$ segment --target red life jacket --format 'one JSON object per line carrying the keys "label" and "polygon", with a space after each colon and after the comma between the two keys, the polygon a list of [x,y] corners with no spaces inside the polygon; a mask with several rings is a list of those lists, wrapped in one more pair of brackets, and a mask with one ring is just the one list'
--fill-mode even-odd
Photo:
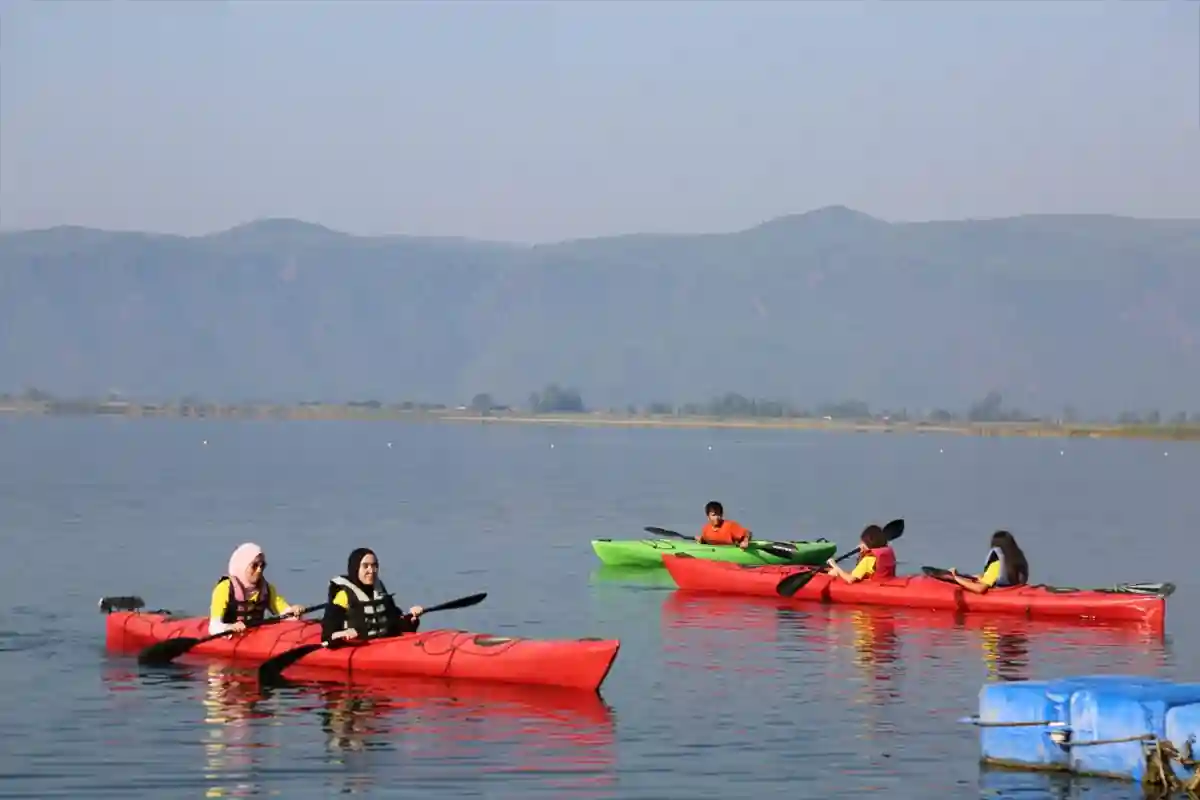
{"label": "red life jacket", "polygon": [[873,556],[875,560],[874,571],[868,580],[882,580],[894,578],[896,574],[896,559],[894,551],[889,545],[881,548],[870,549],[864,552],[861,557]]}

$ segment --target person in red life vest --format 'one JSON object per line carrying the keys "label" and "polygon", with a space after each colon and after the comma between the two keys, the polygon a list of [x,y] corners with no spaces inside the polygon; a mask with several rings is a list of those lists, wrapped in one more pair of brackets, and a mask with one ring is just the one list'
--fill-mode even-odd
{"label": "person in red life vest", "polygon": [[884,532],[878,525],[872,524],[865,528],[860,537],[859,549],[860,553],[858,563],[852,572],[848,573],[839,567],[834,559],[828,560],[830,572],[848,583],[853,583],[863,580],[883,580],[895,577],[896,563],[895,554]]}
{"label": "person in red life vest", "polygon": [[724,513],[722,503],[715,501],[709,501],[705,507],[705,512],[708,518],[708,523],[704,525],[700,533],[696,538],[699,543],[712,545],[738,546],[745,551],[751,540],[751,532],[732,519],[724,519]]}

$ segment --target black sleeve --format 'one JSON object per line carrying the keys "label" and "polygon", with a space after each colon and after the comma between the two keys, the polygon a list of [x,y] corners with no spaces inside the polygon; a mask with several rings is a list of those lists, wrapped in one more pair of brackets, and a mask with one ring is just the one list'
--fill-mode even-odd
{"label": "black sleeve", "polygon": [[331,636],[338,631],[344,629],[346,618],[346,610],[339,605],[336,605],[330,602],[325,609],[322,621],[322,641],[330,641]]}
{"label": "black sleeve", "polygon": [[389,627],[389,635],[398,635],[408,633],[414,633],[418,631],[420,622],[419,619],[414,619],[406,615],[399,615],[394,617]]}
{"label": "black sleeve", "polygon": [[389,622],[388,629],[388,635],[394,636],[406,633],[415,633],[419,628],[419,619],[414,619],[406,614],[401,613],[399,609],[395,604],[391,597],[386,600],[387,605]]}

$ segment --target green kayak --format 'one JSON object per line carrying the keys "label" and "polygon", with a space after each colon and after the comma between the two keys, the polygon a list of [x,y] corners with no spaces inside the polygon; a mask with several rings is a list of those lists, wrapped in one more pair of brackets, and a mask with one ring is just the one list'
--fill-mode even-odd
{"label": "green kayak", "polygon": [[[627,540],[596,539],[591,542],[596,555],[606,565],[617,566],[663,567],[661,556],[665,553],[676,554],[685,553],[697,558],[743,564],[800,564],[819,565],[835,555],[836,543],[825,540],[778,542],[752,540],[746,551],[734,546],[709,545],[675,538]],[[796,553],[792,558],[783,558],[761,548],[769,543],[795,549]]]}

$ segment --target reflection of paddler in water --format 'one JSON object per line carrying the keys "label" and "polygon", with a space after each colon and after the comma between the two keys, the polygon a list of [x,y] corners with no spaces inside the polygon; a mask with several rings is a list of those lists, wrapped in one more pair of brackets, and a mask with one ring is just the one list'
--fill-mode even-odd
{"label": "reflection of paddler in water", "polygon": [[358,691],[351,685],[322,685],[319,691],[324,702],[323,707],[318,713],[322,729],[327,737],[327,748],[331,753],[356,752],[388,746],[386,741],[370,742],[372,735],[380,733],[378,722],[390,709],[387,703],[379,703],[366,692]]}
{"label": "reflection of paddler in water", "polygon": [[209,797],[241,797],[259,794],[262,789],[253,782],[240,782],[222,785],[222,775],[251,776],[257,764],[253,754],[254,748],[265,746],[253,740],[255,719],[270,716],[257,710],[256,705],[261,698],[255,683],[247,678],[231,674],[220,664],[213,663],[206,666],[206,683],[203,702],[206,712],[204,720],[206,726],[204,744],[206,763],[205,779],[209,784],[205,794]]}
{"label": "reflection of paddler in water", "polygon": [[854,652],[853,661],[863,677],[870,700],[875,704],[889,703],[898,697],[899,692],[896,681],[903,667],[899,654],[899,642],[894,614],[890,609],[875,609],[853,608],[848,613],[853,632]]}
{"label": "reflection of paddler in water", "polygon": [[[966,590],[976,594],[986,594],[990,589],[1026,585],[1029,577],[1029,567],[1027,559],[1011,532],[1000,530],[992,535],[984,571],[977,577],[960,574],[953,568],[948,572],[955,582]],[[1019,633],[1001,633],[996,624],[983,625],[981,636],[984,661],[988,680],[1024,680],[1028,663],[1029,643],[1027,637]]]}
{"label": "reflection of paddler in water", "polygon": [[382,720],[392,709],[390,704],[372,697],[370,692],[359,690],[352,685],[339,685],[323,684],[317,690],[323,701],[323,707],[318,712],[321,728],[326,737],[326,748],[330,764],[342,767],[337,794],[366,794],[374,787],[374,778],[369,774],[371,767],[369,752],[384,749],[395,749]]}
{"label": "reflection of paddler in water", "polygon": [[996,625],[987,624],[981,629],[981,641],[987,680],[991,682],[1002,681],[1022,681],[1028,679],[1029,642],[1028,637],[1021,633],[1009,632],[1001,632]]}

